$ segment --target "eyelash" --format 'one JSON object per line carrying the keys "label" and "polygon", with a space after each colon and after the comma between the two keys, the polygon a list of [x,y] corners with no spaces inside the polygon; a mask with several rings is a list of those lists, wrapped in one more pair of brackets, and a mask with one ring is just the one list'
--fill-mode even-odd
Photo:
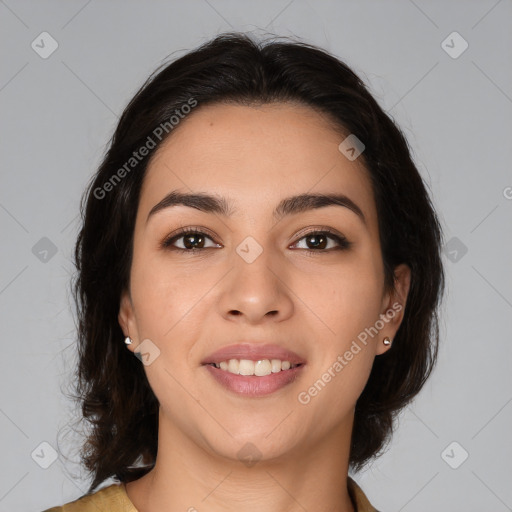
{"label": "eyelash", "polygon": [[[294,245],[303,239],[315,235],[320,235],[325,234],[329,238],[338,243],[339,247],[328,249],[300,249],[311,255],[331,252],[334,250],[344,250],[348,249],[353,245],[346,238],[335,233],[334,231],[327,227],[323,227],[320,229],[316,229],[303,234],[294,244]],[[177,232],[166,238],[161,243],[161,248],[176,251],[183,253],[195,253],[195,252],[213,248],[213,247],[187,249],[171,246],[175,241],[189,234],[199,234],[204,235],[213,241],[211,236],[197,228],[191,227],[189,228],[182,228]]]}

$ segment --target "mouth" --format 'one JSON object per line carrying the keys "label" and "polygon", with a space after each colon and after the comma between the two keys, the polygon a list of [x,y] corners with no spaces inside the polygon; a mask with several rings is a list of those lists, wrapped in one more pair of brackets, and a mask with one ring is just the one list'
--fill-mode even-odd
{"label": "mouth", "polygon": [[207,356],[201,363],[206,370],[223,389],[240,396],[253,398],[266,396],[281,389],[295,381],[304,370],[306,360],[293,351],[276,344],[264,344],[260,342],[247,342],[224,347]]}

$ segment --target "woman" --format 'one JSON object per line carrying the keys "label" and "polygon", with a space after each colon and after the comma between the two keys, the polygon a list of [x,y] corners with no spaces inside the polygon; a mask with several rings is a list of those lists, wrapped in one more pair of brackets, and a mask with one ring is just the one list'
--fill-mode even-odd
{"label": "woman", "polygon": [[[420,391],[436,360],[438,340],[438,309],[445,283],[440,255],[442,235],[438,219],[401,131],[381,109],[357,76],[343,63],[320,49],[299,42],[256,43],[244,34],[225,33],[163,68],[151,76],[124,111],[105,158],[84,196],[83,225],[76,246],[77,279],[75,287],[79,325],[79,364],[77,397],[92,428],[81,455],[93,478],[88,494],[72,503],[49,510],[82,511],[97,510],[150,512],[163,510],[370,511],[376,511],[347,471],[357,471],[383,451],[392,431],[394,417]],[[119,482],[94,492],[110,476]]]}

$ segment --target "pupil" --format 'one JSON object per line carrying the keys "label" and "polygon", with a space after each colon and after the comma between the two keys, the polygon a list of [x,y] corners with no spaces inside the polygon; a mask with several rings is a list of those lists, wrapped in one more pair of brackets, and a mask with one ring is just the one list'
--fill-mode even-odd
{"label": "pupil", "polygon": [[315,241],[312,245],[317,248],[320,246],[322,246],[319,248],[325,248],[326,237],[323,235],[312,235],[307,239],[310,240],[322,240],[319,242],[317,241],[315,244]]}
{"label": "pupil", "polygon": [[190,234],[185,237],[184,238],[184,243],[185,247],[191,249],[196,248],[198,247],[194,245],[189,242],[191,238],[192,239],[197,238],[199,242],[196,242],[200,244],[204,241],[204,237],[200,235],[196,234]]}

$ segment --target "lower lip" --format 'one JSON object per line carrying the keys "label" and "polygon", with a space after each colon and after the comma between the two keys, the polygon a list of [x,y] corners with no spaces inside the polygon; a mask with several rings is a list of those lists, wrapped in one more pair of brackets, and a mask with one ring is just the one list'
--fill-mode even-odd
{"label": "lower lip", "polygon": [[237,394],[247,397],[260,397],[268,395],[284,387],[294,381],[298,376],[305,365],[302,365],[265,376],[243,376],[219,369],[211,365],[204,365],[213,377],[223,386],[227,389]]}

